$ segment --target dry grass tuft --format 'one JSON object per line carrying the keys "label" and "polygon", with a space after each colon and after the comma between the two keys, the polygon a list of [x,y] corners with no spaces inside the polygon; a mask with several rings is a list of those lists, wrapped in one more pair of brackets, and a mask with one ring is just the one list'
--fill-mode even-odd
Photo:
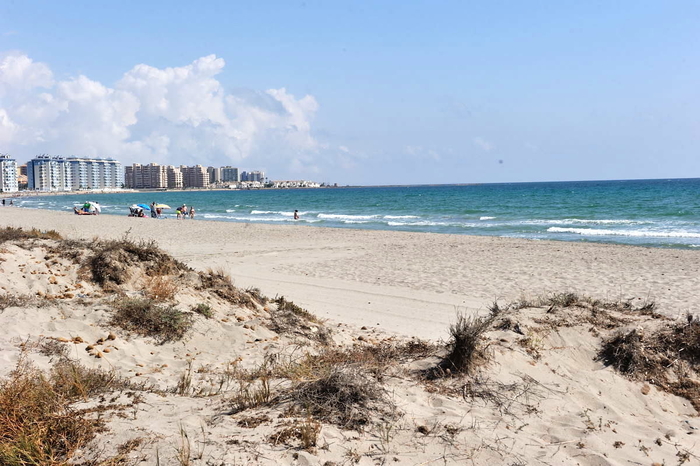
{"label": "dry grass tuft", "polygon": [[286,301],[283,296],[274,300],[277,306],[276,309],[270,311],[271,318],[270,329],[275,332],[281,334],[291,334],[319,342],[323,344],[328,344],[332,342],[332,334],[330,329],[324,326],[322,322],[317,317],[290,301]]}
{"label": "dry grass tuft", "polygon": [[193,312],[201,315],[208,319],[212,318],[213,316],[213,312],[211,306],[205,303],[199,303],[191,308],[192,313]]}
{"label": "dry grass tuft", "polygon": [[209,269],[208,271],[199,273],[201,284],[200,290],[209,290],[221,298],[232,304],[242,306],[251,309],[256,309],[258,304],[253,295],[234,286],[233,282],[229,274],[225,271],[221,269],[217,270]]}
{"label": "dry grass tuft", "polygon": [[278,445],[283,444],[288,446],[297,447],[307,451],[313,452],[317,444],[318,436],[321,430],[321,423],[309,418],[304,420],[289,423],[280,430],[270,435],[268,439],[272,445]]}
{"label": "dry grass tuft", "polygon": [[484,342],[484,333],[491,329],[496,318],[502,311],[495,303],[489,315],[483,317],[467,316],[462,313],[458,313],[456,322],[450,326],[450,339],[447,345],[448,353],[436,368],[428,370],[426,374],[429,379],[433,379],[452,374],[470,373],[476,367],[489,360],[486,350],[486,346]]}
{"label": "dry grass tuft", "polygon": [[15,295],[6,293],[4,294],[0,294],[0,312],[9,307],[24,307],[34,300],[32,297],[25,295]]}
{"label": "dry grass tuft", "polygon": [[55,230],[51,230],[43,231],[33,228],[30,230],[25,230],[22,228],[6,227],[0,229],[0,244],[9,241],[17,241],[29,239],[44,239],[59,240],[63,237]]}
{"label": "dry grass tuft", "polygon": [[184,312],[173,306],[160,305],[150,299],[139,299],[124,298],[114,301],[115,312],[110,323],[140,335],[153,337],[160,343],[181,340],[193,325],[192,314]]}
{"label": "dry grass tuft", "polygon": [[155,301],[163,302],[172,301],[178,291],[178,286],[170,276],[165,276],[158,275],[154,276],[146,277],[145,287],[144,287],[147,297]]}
{"label": "dry grass tuft", "polygon": [[47,375],[36,369],[22,358],[8,378],[0,383],[0,463],[4,466],[20,466],[35,465],[60,466],[72,464],[70,460],[77,451],[85,448],[90,440],[102,429],[103,420],[88,418],[87,413],[71,407],[73,403],[92,395],[128,387],[128,383],[105,372],[86,369],[69,360],[63,360]]}
{"label": "dry grass tuft", "polygon": [[333,368],[328,374],[310,381],[302,382],[297,384],[283,396],[283,401],[290,401],[295,406],[316,419],[326,422],[334,423],[345,428],[359,430],[368,425],[374,414],[391,418],[396,415],[396,408],[389,399],[385,391],[377,381],[359,368],[342,364]]}
{"label": "dry grass tuft", "polygon": [[125,237],[120,240],[99,241],[90,246],[95,253],[89,260],[88,265],[94,281],[101,285],[111,282],[118,285],[126,282],[130,276],[130,267],[137,265],[144,267],[146,274],[151,276],[174,274],[190,269],[188,267],[160,249],[154,241],[145,241],[135,242]]}
{"label": "dry grass tuft", "polygon": [[687,398],[699,412],[700,410],[700,322],[693,321],[686,323],[663,324],[653,331],[633,330],[626,333],[619,332],[604,341],[598,356],[603,362],[631,378],[648,382],[668,392]]}

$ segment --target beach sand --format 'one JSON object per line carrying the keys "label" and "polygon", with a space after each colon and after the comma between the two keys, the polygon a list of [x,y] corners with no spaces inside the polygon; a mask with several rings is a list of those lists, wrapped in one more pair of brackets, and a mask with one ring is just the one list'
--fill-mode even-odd
{"label": "beach sand", "polygon": [[[602,337],[616,331],[604,317],[600,323],[580,309],[526,308],[508,316],[518,324],[501,325],[488,332],[488,363],[470,377],[428,381],[423,371],[435,366],[435,358],[383,362],[377,377],[397,413],[377,411],[375,419],[358,431],[296,417],[276,402],[236,412],[230,411],[239,390],[234,376],[223,390],[216,383],[233,368],[256,368],[270,355],[300,359],[304,351],[322,351],[312,340],[319,330],[313,323],[305,336],[272,331],[268,307],[233,307],[200,287],[185,285],[174,301],[186,309],[206,301],[215,312],[211,318],[198,317],[186,339],[162,344],[110,324],[112,291],[101,288],[70,260],[45,248],[6,243],[0,246],[0,293],[46,298],[44,305],[11,305],[0,311],[0,377],[6,377],[24,355],[45,371],[56,361],[39,350],[47,341],[65,344],[71,358],[86,367],[116,372],[120,376],[164,390],[142,392],[138,397],[122,392],[108,400],[117,408],[106,408],[107,429],[93,442],[98,451],[111,455],[130,441],[129,460],[144,464],[239,465],[444,464],[651,465],[699,462],[700,423],[690,400],[666,393],[653,384],[628,379],[598,359]],[[68,239],[112,239],[155,240],[159,246],[197,271],[216,270],[229,273],[239,288],[258,288],[270,298],[281,295],[323,319],[334,334],[332,348],[345,352],[403,342],[412,336],[432,341],[447,340],[458,312],[485,315],[490,305],[566,292],[611,301],[631,301],[636,306],[656,302],[656,311],[676,320],[700,309],[700,251],[446,235],[198,221],[157,220],[109,216],[83,216],[51,211],[8,208],[1,210],[0,225],[56,231]],[[650,329],[659,322],[646,314],[621,314],[615,325],[625,331]],[[289,429],[318,425],[317,445],[303,449]],[[122,296],[141,296],[143,273],[121,287]],[[292,378],[274,382],[272,392],[282,394],[298,381]],[[100,401],[93,398],[78,404],[80,408],[96,408]],[[191,388],[172,390],[182,385],[183,375],[191,376]],[[187,271],[178,280],[197,282]]]}
{"label": "beach sand", "polygon": [[416,337],[436,339],[445,337],[445,330],[458,310],[483,310],[494,301],[509,302],[523,297],[531,299],[550,292],[571,292],[611,301],[619,300],[654,301],[659,311],[671,317],[697,312],[700,301],[700,251],[635,247],[601,244],[522,240],[508,238],[323,228],[292,225],[276,225],[164,219],[157,220],[110,216],[80,216],[44,210],[13,209],[0,216],[0,226],[21,226],[55,230],[70,237],[89,238],[120,238],[127,234],[134,239],[155,240],[163,249],[197,269],[223,269],[230,273],[238,287],[257,287],[270,296],[283,295],[321,317],[361,326],[378,326],[385,330]]}

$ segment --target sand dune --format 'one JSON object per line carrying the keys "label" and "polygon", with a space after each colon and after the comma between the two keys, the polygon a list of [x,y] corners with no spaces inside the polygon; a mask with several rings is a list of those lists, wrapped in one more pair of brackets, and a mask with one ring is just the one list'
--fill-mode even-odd
{"label": "sand dune", "polygon": [[[125,460],[165,464],[647,464],[697,463],[698,420],[691,400],[662,391],[662,384],[622,374],[599,359],[602,342],[619,331],[651,335],[659,325],[675,325],[676,318],[697,309],[700,274],[697,252],[587,244],[521,241],[511,239],[168,220],[159,221],[105,216],[85,218],[57,212],[8,209],[12,214],[0,216],[0,225],[56,230],[66,237],[98,241],[117,238],[155,239],[162,248],[194,269],[168,272],[179,288],[168,303],[191,314],[194,324],[183,338],[164,342],[114,324],[115,299],[146,297],[154,287],[145,265],[133,264],[134,271],[123,284],[99,284],[68,248],[47,240],[32,244],[0,243],[0,292],[9,300],[0,312],[0,376],[7,376],[24,356],[45,372],[57,363],[59,348],[65,347],[67,359],[85,367],[110,371],[151,390],[122,390],[105,400],[128,408],[110,408],[105,430],[83,454],[116,455],[117,447],[132,442]],[[366,425],[352,428],[295,406],[287,395],[335,365],[357,371],[380,388]],[[467,376],[427,377],[446,355],[443,348],[411,339],[447,340],[457,311],[484,316],[495,299],[503,303],[526,298],[533,302],[502,311],[484,334],[478,351],[483,360]],[[239,288],[255,287],[270,298],[281,295],[326,321],[322,324],[302,319],[284,330],[273,322],[278,304],[263,300],[247,306],[224,300],[200,275],[208,269],[230,274]],[[259,368],[272,354],[279,365],[269,377],[273,401],[241,410],[241,388],[260,389],[263,378],[246,379],[241,371]],[[322,368],[305,374],[299,362],[307,351]],[[570,303],[535,300],[575,292],[580,300]],[[98,396],[79,401],[80,408],[100,406]],[[316,444],[304,446],[301,431],[315,433]],[[210,318],[190,311],[204,302],[211,311]],[[326,347],[317,336],[332,330],[332,344]],[[582,296],[618,304],[609,309]],[[653,313],[637,309],[654,302]],[[392,356],[377,363],[377,353]],[[94,253],[88,245],[82,260]],[[182,463],[185,446],[189,463]]]}

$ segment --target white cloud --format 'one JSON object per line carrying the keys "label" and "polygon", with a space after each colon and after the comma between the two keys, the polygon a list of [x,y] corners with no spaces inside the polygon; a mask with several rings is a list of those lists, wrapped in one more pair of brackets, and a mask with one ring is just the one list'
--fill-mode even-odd
{"label": "white cloud", "polygon": [[283,88],[263,91],[247,90],[227,92],[216,77],[225,67],[224,59],[212,55],[200,58],[185,66],[161,69],[144,64],[137,65],[123,75],[113,88],[82,75],[56,82],[49,67],[22,54],[9,54],[0,59],[0,139],[4,144],[3,149],[20,159],[27,159],[38,153],[116,157],[126,164],[156,162],[160,163],[218,165],[243,163],[244,167],[274,169],[279,172],[319,172],[321,168],[334,166],[333,154],[349,152],[346,147],[334,149],[319,143],[313,135],[312,120],[320,105],[313,96],[296,97]]}
{"label": "white cloud", "polygon": [[25,55],[12,53],[10,54],[0,55],[0,97],[4,97],[10,89],[15,92],[26,91],[38,87],[51,87],[53,84],[53,75],[48,66],[42,63],[36,63]]}
{"label": "white cloud", "polygon": [[493,144],[480,137],[474,137],[473,142],[476,146],[480,148],[486,152],[490,152],[493,148]]}

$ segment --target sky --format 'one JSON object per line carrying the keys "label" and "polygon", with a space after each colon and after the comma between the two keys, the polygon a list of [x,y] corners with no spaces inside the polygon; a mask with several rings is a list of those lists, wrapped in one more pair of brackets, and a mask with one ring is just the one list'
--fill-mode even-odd
{"label": "sky", "polygon": [[72,1],[0,0],[0,153],[8,153],[22,163],[39,154],[116,158],[124,164],[151,163],[238,167],[242,170],[264,170],[271,180],[302,179],[349,185],[468,183],[700,177],[700,2],[694,1],[361,1],[129,1]]}

